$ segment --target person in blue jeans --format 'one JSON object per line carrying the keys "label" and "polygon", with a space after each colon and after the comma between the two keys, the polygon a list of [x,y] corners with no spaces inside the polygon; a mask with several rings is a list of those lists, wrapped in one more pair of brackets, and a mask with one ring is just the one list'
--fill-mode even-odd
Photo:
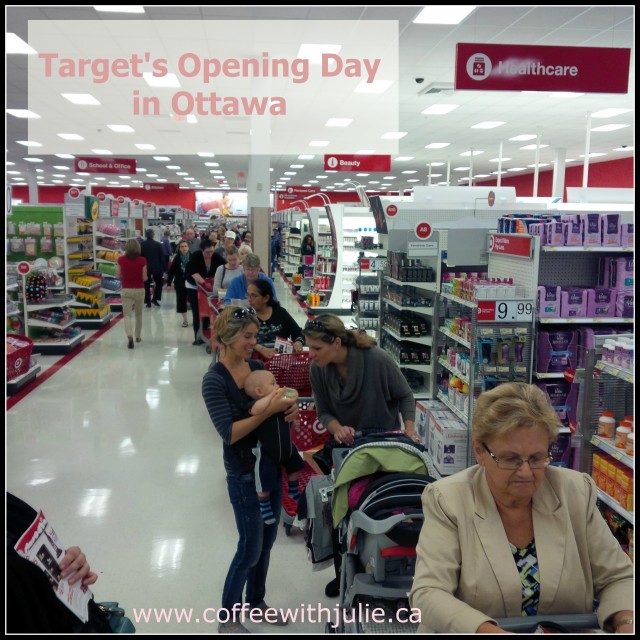
{"label": "person in blue jeans", "polygon": [[[223,456],[229,497],[234,513],[239,536],[237,548],[227,573],[223,589],[222,608],[230,615],[227,621],[220,621],[218,633],[248,633],[243,624],[243,594],[249,609],[265,611],[269,608],[265,601],[267,576],[271,551],[277,535],[282,499],[281,484],[270,495],[272,511],[276,516],[274,524],[266,524],[262,517],[256,490],[254,449],[258,441],[255,432],[269,417],[285,411],[287,421],[295,421],[298,415],[298,405],[281,396],[274,397],[265,411],[252,417],[246,409],[251,400],[245,392],[245,381],[252,371],[264,368],[264,362],[249,359],[255,346],[259,325],[254,309],[231,304],[221,312],[214,324],[214,330],[221,346],[219,360],[210,366],[202,381],[202,396],[212,422],[223,441]],[[281,625],[287,624],[281,615],[271,608],[265,621]]]}

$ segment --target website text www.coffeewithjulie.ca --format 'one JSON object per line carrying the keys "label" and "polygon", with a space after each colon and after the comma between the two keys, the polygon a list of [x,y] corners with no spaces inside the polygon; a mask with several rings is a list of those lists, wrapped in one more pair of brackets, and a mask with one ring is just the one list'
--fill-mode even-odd
{"label": "website text www.coffeewithjulie.ca", "polygon": [[191,608],[132,608],[134,623],[212,624],[237,622],[241,623],[250,622],[258,624],[263,622],[274,623],[280,618],[290,623],[313,624],[336,624],[340,621],[348,623],[355,622],[381,624],[386,623],[419,624],[421,620],[421,613],[419,609],[399,608],[393,611],[378,607],[370,607],[360,603],[355,607],[345,611],[338,605],[327,607],[320,604],[302,604],[294,608],[285,608],[267,607],[266,609],[252,608],[247,603],[234,605],[231,609],[210,607],[199,612]]}

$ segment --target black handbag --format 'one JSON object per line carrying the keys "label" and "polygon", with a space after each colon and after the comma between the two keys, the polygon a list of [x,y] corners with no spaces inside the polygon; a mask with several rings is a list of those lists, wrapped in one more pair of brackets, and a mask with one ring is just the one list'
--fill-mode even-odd
{"label": "black handbag", "polygon": [[135,627],[130,619],[125,614],[125,610],[121,607],[120,607],[118,602],[100,602],[95,604],[102,612],[106,618],[111,628],[114,633],[127,633],[131,634],[136,633]]}

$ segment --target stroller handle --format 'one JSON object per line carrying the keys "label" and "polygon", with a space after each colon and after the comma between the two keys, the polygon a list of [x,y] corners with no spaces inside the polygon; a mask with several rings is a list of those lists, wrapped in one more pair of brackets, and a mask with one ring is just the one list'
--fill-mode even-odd
{"label": "stroller handle", "polygon": [[574,614],[558,614],[509,617],[496,619],[498,626],[506,630],[518,633],[532,633],[539,624],[550,623],[550,626],[558,625],[568,631],[575,631],[587,629],[597,629],[599,626],[596,613],[576,613]]}

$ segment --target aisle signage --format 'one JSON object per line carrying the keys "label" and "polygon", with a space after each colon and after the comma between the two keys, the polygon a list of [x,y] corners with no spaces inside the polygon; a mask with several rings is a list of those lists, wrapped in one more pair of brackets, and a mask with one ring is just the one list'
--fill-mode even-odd
{"label": "aisle signage", "polygon": [[407,244],[407,257],[411,258],[426,257],[438,257],[438,242],[423,242],[409,241]]}
{"label": "aisle signage", "polygon": [[391,170],[391,155],[369,155],[357,154],[345,155],[325,154],[324,159],[324,170],[341,171],[363,171],[386,172]]}
{"label": "aisle signage", "polygon": [[630,49],[619,48],[490,44],[474,43],[457,43],[456,50],[455,90],[506,91],[552,91],[594,93],[627,93],[629,82]]}
{"label": "aisle signage", "polygon": [[532,302],[528,300],[481,300],[477,302],[478,307],[477,318],[478,322],[531,322],[533,318],[534,307]]}
{"label": "aisle signage", "polygon": [[28,275],[31,270],[31,266],[29,262],[24,261],[18,263],[16,268],[17,268],[18,273],[21,275]]}
{"label": "aisle signage", "polygon": [[166,192],[175,192],[179,191],[180,187],[180,183],[170,183],[143,183],[143,187],[145,191]]}
{"label": "aisle signage", "polygon": [[282,201],[290,201],[304,198],[304,197],[316,194],[320,192],[321,188],[313,186],[311,187],[290,185],[283,191],[278,191],[278,199]]}
{"label": "aisle signage", "polygon": [[531,258],[532,250],[532,237],[513,234],[491,234],[489,238],[489,252],[497,254],[508,255],[516,257]]}
{"label": "aisle signage", "polygon": [[75,168],[75,172],[103,173],[136,174],[136,159],[116,158],[84,157],[77,156],[74,160]]}
{"label": "aisle signage", "polygon": [[398,211],[398,210],[397,206],[392,204],[393,205],[389,205],[386,209],[386,215],[390,217],[393,217],[397,215]]}
{"label": "aisle signage", "polygon": [[415,236],[421,240],[427,240],[432,234],[432,227],[428,222],[424,221],[418,223],[415,228]]}

